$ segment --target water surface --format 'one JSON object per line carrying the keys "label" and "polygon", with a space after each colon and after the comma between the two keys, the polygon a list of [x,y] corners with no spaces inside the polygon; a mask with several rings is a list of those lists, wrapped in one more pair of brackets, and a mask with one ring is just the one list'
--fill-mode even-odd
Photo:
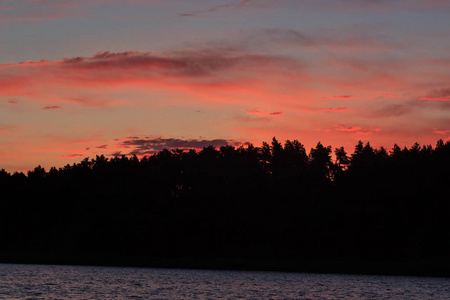
{"label": "water surface", "polygon": [[0,299],[446,299],[450,299],[450,278],[350,275],[292,273],[272,272],[222,271],[197,270],[106,267],[38,265],[26,265],[0,264]]}

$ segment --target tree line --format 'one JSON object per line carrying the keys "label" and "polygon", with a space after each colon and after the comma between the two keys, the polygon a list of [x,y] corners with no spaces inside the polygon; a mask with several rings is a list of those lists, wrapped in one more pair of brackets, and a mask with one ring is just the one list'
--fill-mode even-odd
{"label": "tree line", "polygon": [[392,149],[374,148],[368,143],[358,142],[351,155],[342,147],[333,149],[320,143],[308,153],[300,142],[287,140],[283,145],[274,137],[271,143],[263,143],[261,147],[206,147],[199,151],[163,150],[153,155],[141,158],[124,156],[109,158],[102,155],[60,168],[45,169],[39,166],[25,174],[0,171],[0,253],[52,253],[60,255],[101,254],[136,255],[140,257],[201,257],[321,259],[358,259],[380,261],[397,261],[427,259],[450,259],[449,173],[450,167],[450,141],[439,140],[435,146],[415,144],[408,149],[395,145]]}

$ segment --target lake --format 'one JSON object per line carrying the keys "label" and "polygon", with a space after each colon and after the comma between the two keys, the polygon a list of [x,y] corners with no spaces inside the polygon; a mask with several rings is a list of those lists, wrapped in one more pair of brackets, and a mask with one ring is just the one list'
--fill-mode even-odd
{"label": "lake", "polygon": [[65,266],[47,265],[30,265],[0,264],[0,299],[219,299],[382,299],[450,299],[450,278],[350,275],[267,272],[223,271],[176,269],[128,268],[122,267]]}

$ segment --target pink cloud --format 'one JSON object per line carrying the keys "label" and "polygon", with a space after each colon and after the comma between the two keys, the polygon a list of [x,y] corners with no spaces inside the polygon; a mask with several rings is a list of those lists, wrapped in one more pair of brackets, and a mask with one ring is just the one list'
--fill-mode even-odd
{"label": "pink cloud", "polygon": [[46,60],[43,60],[39,61],[28,61],[16,63],[0,64],[0,69],[3,68],[14,67],[18,67],[35,66],[42,66],[47,65],[53,63],[50,61]]}
{"label": "pink cloud", "polygon": [[352,132],[359,131],[363,128],[359,127],[346,127],[346,126],[341,124],[337,124],[336,126],[335,124],[335,130],[347,132]]}
{"label": "pink cloud", "polygon": [[424,97],[418,98],[421,100],[425,100],[442,101],[450,101],[450,96],[445,96],[441,97]]}
{"label": "pink cloud", "polygon": [[[119,53],[101,52],[91,57],[78,57],[56,61],[48,61],[13,63],[0,66],[0,96],[33,96],[33,101],[41,98],[52,99],[55,103],[62,102],[70,102],[89,106],[93,103],[92,99],[76,96],[73,91],[95,91],[99,92],[105,88],[112,89],[127,88],[131,87],[149,90],[160,89],[178,90],[195,94],[202,93],[213,99],[223,93],[231,94],[236,93],[268,94],[265,90],[279,85],[271,84],[261,85],[261,79],[267,82],[283,80],[299,80],[305,76],[302,72],[303,66],[298,60],[287,57],[256,54],[232,51],[223,51],[207,49],[195,51],[176,51],[161,55],[145,52],[130,51]],[[103,104],[99,103],[97,98],[96,102],[102,106],[109,104],[110,100]]]}
{"label": "pink cloud", "polygon": [[74,1],[67,1],[63,0],[55,1],[51,0],[45,1],[15,0],[14,3],[20,4],[10,7],[0,8],[0,11],[5,11],[5,15],[1,16],[0,23],[20,22],[27,21],[39,21],[64,18],[81,14],[81,10],[75,10],[74,8],[81,6]]}
{"label": "pink cloud", "polygon": [[398,98],[403,98],[403,96],[391,93],[385,93],[383,94],[378,95],[381,97]]}
{"label": "pink cloud", "polygon": [[350,95],[340,95],[342,96],[338,96],[324,97],[320,98],[320,100],[346,100],[358,98],[358,97]]}
{"label": "pink cloud", "polygon": [[346,126],[342,124],[339,124],[335,125],[335,130],[337,131],[349,133],[352,133],[358,136],[367,136],[372,134],[375,132],[381,132],[381,129],[379,128],[372,128],[374,127],[368,128],[364,128],[356,126],[357,127],[350,126]]}
{"label": "pink cloud", "polygon": [[441,135],[445,135],[450,133],[450,130],[440,130],[434,129],[434,132]]}
{"label": "pink cloud", "polygon": [[52,12],[54,13],[36,14],[32,13],[28,13],[20,15],[8,16],[3,16],[0,20],[0,24],[3,23],[7,23],[23,21],[38,21],[51,20],[60,19],[68,17],[77,15],[76,13],[70,12]]}
{"label": "pink cloud", "polygon": [[20,6],[13,6],[11,7],[4,7],[0,8],[0,11],[5,11],[14,9]]}
{"label": "pink cloud", "polygon": [[274,116],[279,116],[283,114],[285,112],[280,111],[270,112],[267,110],[265,109],[256,108],[252,109],[246,110],[247,114],[265,115]]}
{"label": "pink cloud", "polygon": [[429,93],[427,96],[418,98],[421,100],[442,101],[450,101],[450,88],[445,88],[447,89],[434,90],[434,91]]}
{"label": "pink cloud", "polygon": [[1,125],[0,123],[0,135],[5,135],[3,136],[11,135],[16,131],[21,129],[21,127],[20,126],[8,125]]}
{"label": "pink cloud", "polygon": [[328,108],[319,110],[322,111],[326,111],[335,112],[348,110],[348,107],[338,107],[336,108],[330,107]]}

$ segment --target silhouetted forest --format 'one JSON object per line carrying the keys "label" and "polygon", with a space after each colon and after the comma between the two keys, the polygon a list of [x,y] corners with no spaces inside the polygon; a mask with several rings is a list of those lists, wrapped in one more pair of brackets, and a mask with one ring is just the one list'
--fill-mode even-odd
{"label": "silhouetted forest", "polygon": [[142,158],[122,156],[109,159],[102,155],[57,169],[46,170],[39,166],[25,174],[0,171],[0,258],[23,254],[64,256],[70,264],[70,256],[91,255],[116,255],[122,257],[240,259],[280,259],[293,261],[348,260],[395,262],[409,261],[450,260],[450,174],[450,142],[438,141],[435,147],[415,144],[410,148],[375,149],[368,143],[359,142],[350,155],[343,147],[334,149],[319,143],[308,152],[298,140],[286,141],[284,145],[273,138],[271,144],[264,143],[261,147],[207,147],[200,151],[164,150],[154,155]]}

